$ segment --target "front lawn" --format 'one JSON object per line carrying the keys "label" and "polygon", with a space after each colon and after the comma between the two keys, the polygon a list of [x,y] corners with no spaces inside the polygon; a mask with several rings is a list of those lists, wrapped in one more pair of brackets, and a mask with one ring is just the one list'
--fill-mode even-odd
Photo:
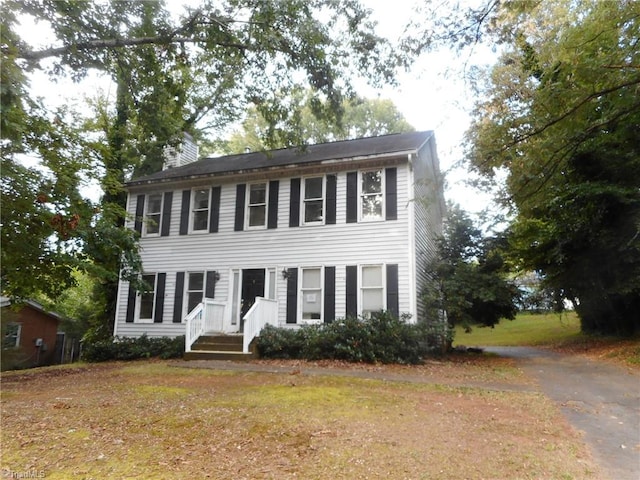
{"label": "front lawn", "polygon": [[[215,479],[340,479],[367,478],[430,479],[539,478],[594,479],[600,477],[579,436],[569,427],[556,406],[510,371],[509,360],[478,356],[472,368],[488,386],[452,386],[451,379],[468,379],[469,366],[463,362],[432,362],[420,367],[368,366],[369,370],[407,375],[404,381],[303,374],[293,369],[287,373],[239,372],[186,368],[187,362],[144,361],[90,365],[73,369],[41,369],[27,373],[15,372],[2,374],[2,468],[4,474],[40,473],[51,479],[83,478],[158,479],[210,478]],[[506,379],[515,387],[501,391],[488,387]],[[421,382],[410,380],[417,375]]]}

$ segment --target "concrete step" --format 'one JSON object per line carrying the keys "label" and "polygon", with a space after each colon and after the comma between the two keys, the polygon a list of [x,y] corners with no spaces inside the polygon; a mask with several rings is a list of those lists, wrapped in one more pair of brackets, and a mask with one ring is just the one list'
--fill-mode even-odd
{"label": "concrete step", "polygon": [[253,352],[249,353],[222,351],[211,351],[201,350],[193,351],[184,353],[184,360],[219,360],[242,361],[246,361],[257,358],[257,354]]}

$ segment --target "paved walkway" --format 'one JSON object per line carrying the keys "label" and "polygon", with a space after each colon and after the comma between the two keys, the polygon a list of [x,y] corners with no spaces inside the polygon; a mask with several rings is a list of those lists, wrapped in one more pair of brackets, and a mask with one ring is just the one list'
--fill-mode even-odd
{"label": "paved walkway", "polygon": [[[562,355],[545,350],[525,347],[488,347],[484,350],[516,359],[523,370],[538,382],[539,388],[528,386],[481,382],[451,383],[452,386],[467,386],[498,390],[541,391],[551,399],[559,403],[563,413],[572,426],[584,434],[584,439],[594,457],[610,480],[640,480],[640,374],[608,363],[593,361],[581,356]],[[356,369],[350,370],[300,366],[281,366],[265,364],[199,360],[174,364],[180,367],[243,371],[256,371],[268,373],[300,373],[306,375],[332,375],[395,381],[434,383],[433,379],[414,375]]]}

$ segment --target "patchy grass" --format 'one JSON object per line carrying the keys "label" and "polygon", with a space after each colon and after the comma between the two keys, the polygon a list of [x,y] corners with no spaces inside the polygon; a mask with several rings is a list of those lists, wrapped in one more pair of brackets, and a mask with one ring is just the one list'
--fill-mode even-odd
{"label": "patchy grass", "polygon": [[[554,404],[538,393],[451,386],[449,378],[468,379],[468,362],[436,363],[413,367],[375,366],[377,372],[407,375],[404,381],[281,373],[235,372],[173,367],[158,361],[144,361],[131,364],[105,364],[67,371],[41,369],[36,375],[2,375],[2,468],[4,472],[43,472],[48,479],[85,478],[154,478],[277,479],[298,478],[321,479],[384,478],[422,479],[440,478],[597,479],[600,475],[577,434],[570,429]],[[475,373],[486,382],[517,381],[508,369],[496,368],[495,359],[479,358],[472,363]],[[410,382],[410,376],[428,377],[432,383]]]}
{"label": "patchy grass", "polygon": [[514,321],[503,320],[493,328],[483,327],[474,327],[471,332],[467,333],[460,327],[456,327],[455,341],[456,345],[479,346],[538,346],[551,348],[555,350],[573,354],[584,354],[595,358],[617,362],[631,367],[640,368],[640,337],[629,339],[623,339],[612,337],[600,337],[583,334],[580,330],[580,322],[574,311],[561,314],[550,313],[546,314],[519,314]]}

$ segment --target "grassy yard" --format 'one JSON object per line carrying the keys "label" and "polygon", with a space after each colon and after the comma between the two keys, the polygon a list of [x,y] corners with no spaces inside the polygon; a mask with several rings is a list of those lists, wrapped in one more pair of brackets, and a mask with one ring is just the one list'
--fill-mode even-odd
{"label": "grassy yard", "polygon": [[[288,373],[233,372],[183,367],[187,364],[150,361],[88,365],[72,368],[48,368],[2,374],[2,467],[4,475],[36,474],[51,479],[173,479],[196,478],[229,479],[389,479],[598,479],[599,473],[578,436],[567,424],[554,404],[532,389],[507,359],[480,357],[449,362],[435,361],[416,367],[382,366],[335,367],[406,375],[405,381],[302,374],[293,369]],[[472,376],[488,386],[460,386]],[[499,391],[490,386],[498,382],[513,386]]]}
{"label": "grassy yard", "polygon": [[550,348],[567,353],[577,354],[585,354],[595,358],[614,361],[635,368],[640,368],[640,337],[628,339],[594,337],[581,333],[579,319],[573,311],[560,314],[551,313],[545,314],[519,314],[514,321],[503,320],[493,328],[474,327],[470,333],[466,333],[462,328],[456,327],[454,344],[469,346],[538,346]]}

